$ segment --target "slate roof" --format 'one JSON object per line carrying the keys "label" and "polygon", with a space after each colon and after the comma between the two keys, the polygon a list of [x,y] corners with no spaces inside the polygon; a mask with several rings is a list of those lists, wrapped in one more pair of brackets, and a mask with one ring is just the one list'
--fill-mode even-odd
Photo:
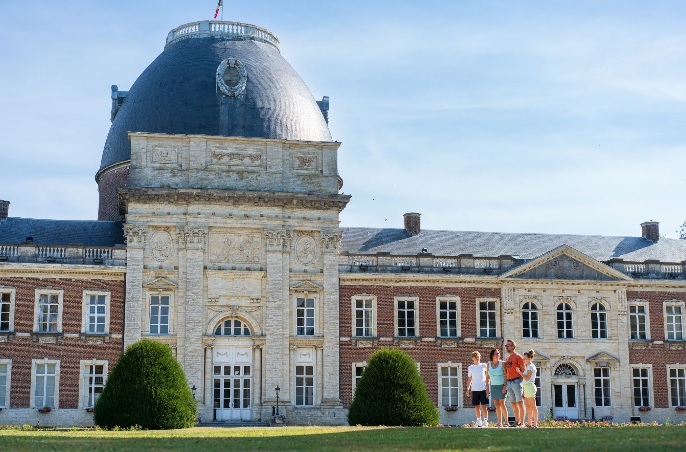
{"label": "slate roof", "polygon": [[342,228],[342,251],[354,254],[374,254],[378,252],[388,252],[395,255],[417,255],[424,247],[429,253],[440,256],[456,256],[462,254],[471,254],[477,257],[497,257],[503,255],[509,255],[527,260],[535,258],[562,245],[567,245],[599,261],[607,261],[614,258],[620,258],[627,261],[640,262],[647,260],[657,260],[670,263],[678,263],[686,260],[686,240],[662,238],[656,243],[641,237],[628,237],[529,233],[511,233],[423,230],[417,236],[412,236],[403,229],[347,228]]}
{"label": "slate roof", "polygon": [[112,247],[118,244],[124,244],[123,226],[121,222],[105,221],[63,220],[38,219],[11,217],[0,222],[0,244],[11,245],[16,245],[25,243],[27,237],[33,237],[32,243],[37,245],[52,246],[79,245],[93,247]]}
{"label": "slate roof", "polygon": [[[110,165],[130,159],[130,143],[127,132],[140,132],[174,134],[193,134],[325,142],[333,141],[322,113],[308,88],[296,72],[273,45],[244,38],[239,39],[229,36],[207,36],[180,40],[169,44],[165,49],[142,73],[130,89],[111,126],[103,151],[100,170]],[[216,72],[221,62],[228,58],[237,58],[245,69],[248,77],[244,94],[234,97],[225,96],[217,89]]]}

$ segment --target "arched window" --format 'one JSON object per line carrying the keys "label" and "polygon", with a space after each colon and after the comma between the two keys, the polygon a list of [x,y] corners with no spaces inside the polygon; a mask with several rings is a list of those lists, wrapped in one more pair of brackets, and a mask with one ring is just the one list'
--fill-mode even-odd
{"label": "arched window", "polygon": [[522,334],[524,338],[539,338],[538,321],[538,310],[536,304],[528,302],[523,305],[522,314],[522,324],[523,330]]}
{"label": "arched window", "polygon": [[238,319],[226,319],[217,326],[215,330],[215,336],[250,336],[251,334],[249,327],[245,323]]}
{"label": "arched window", "polygon": [[597,339],[605,339],[608,337],[607,328],[607,313],[605,307],[600,303],[594,303],[591,308],[591,318],[592,338]]}
{"label": "arched window", "polygon": [[560,303],[557,307],[557,322],[558,338],[573,338],[572,307],[567,303]]}
{"label": "arched window", "polygon": [[557,376],[576,376],[576,370],[571,365],[562,363],[555,370],[554,375]]}

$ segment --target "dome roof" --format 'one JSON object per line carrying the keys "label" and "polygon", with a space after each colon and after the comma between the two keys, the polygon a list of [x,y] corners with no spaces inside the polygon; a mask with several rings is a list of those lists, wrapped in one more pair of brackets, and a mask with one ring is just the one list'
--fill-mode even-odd
{"label": "dome roof", "polygon": [[[181,26],[170,32],[164,51],[150,64],[134,83],[120,107],[112,112],[114,117],[104,148],[99,173],[108,166],[131,159],[128,132],[140,132],[174,134],[195,134],[309,141],[332,141],[327,123],[320,108],[302,79],[280,54],[276,37],[266,30],[249,25],[230,22],[204,21]],[[237,86],[238,93],[230,93],[235,83],[227,78],[230,88],[218,82],[220,64],[225,70],[228,61],[243,86]]]}

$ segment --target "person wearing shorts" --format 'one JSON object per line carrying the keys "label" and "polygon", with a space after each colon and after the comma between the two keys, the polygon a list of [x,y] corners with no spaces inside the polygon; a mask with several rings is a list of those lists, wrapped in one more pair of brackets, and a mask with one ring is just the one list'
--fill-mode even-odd
{"label": "person wearing shorts", "polygon": [[516,427],[524,427],[525,410],[522,397],[522,378],[521,374],[524,370],[524,362],[522,356],[516,352],[516,345],[514,341],[508,340],[505,345],[505,347],[509,354],[505,364],[506,372],[507,400],[511,403],[514,413],[516,421]]}
{"label": "person wearing shorts", "polygon": [[504,362],[500,360],[500,350],[496,349],[492,349],[490,353],[490,358],[488,364],[487,379],[487,383],[486,387],[487,395],[491,397],[495,410],[497,423],[496,426],[497,428],[509,426],[508,421],[508,414],[505,402],[506,393],[505,384],[505,377]]}
{"label": "person wearing shorts", "polygon": [[527,427],[534,428],[538,428],[538,410],[536,406],[536,395],[537,389],[535,385],[536,372],[536,368],[532,361],[535,354],[534,350],[530,350],[523,355],[525,369],[523,373],[520,369],[519,372],[523,379],[523,394],[524,402],[528,416],[529,423],[528,421]]}
{"label": "person wearing shorts", "polygon": [[471,355],[472,364],[468,368],[467,393],[471,393],[472,403],[474,406],[476,418],[475,427],[480,428],[488,428],[488,398],[486,394],[486,379],[487,365],[480,362],[481,356],[478,351],[474,351]]}

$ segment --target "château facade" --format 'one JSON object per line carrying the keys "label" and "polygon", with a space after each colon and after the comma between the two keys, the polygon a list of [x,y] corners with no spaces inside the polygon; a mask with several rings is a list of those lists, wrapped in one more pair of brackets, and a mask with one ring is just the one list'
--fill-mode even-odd
{"label": "ch\u00e2teau facade", "polygon": [[91,425],[93,405],[124,348],[145,337],[170,345],[184,369],[203,422],[268,421],[277,402],[291,424],[345,424],[347,408],[370,354],[381,347],[400,347],[414,358],[445,425],[471,421],[469,402],[463,398],[470,353],[478,349],[484,357],[508,339],[516,340],[518,352],[535,349],[541,414],[580,420],[613,416],[614,420],[686,420],[686,357],[686,241],[660,238],[658,222],[643,222],[640,237],[492,233],[422,230],[419,213],[406,213],[403,229],[340,228],[339,215],[351,198],[343,192],[337,165],[340,143],[332,140],[328,127],[329,98],[316,101],[303,81],[280,54],[278,38],[266,29],[236,22],[200,21],[171,30],[164,50],[127,92],[112,86],[112,123],[96,176],[100,197],[97,221],[34,220],[9,216],[9,201],[0,201],[0,424]]}

